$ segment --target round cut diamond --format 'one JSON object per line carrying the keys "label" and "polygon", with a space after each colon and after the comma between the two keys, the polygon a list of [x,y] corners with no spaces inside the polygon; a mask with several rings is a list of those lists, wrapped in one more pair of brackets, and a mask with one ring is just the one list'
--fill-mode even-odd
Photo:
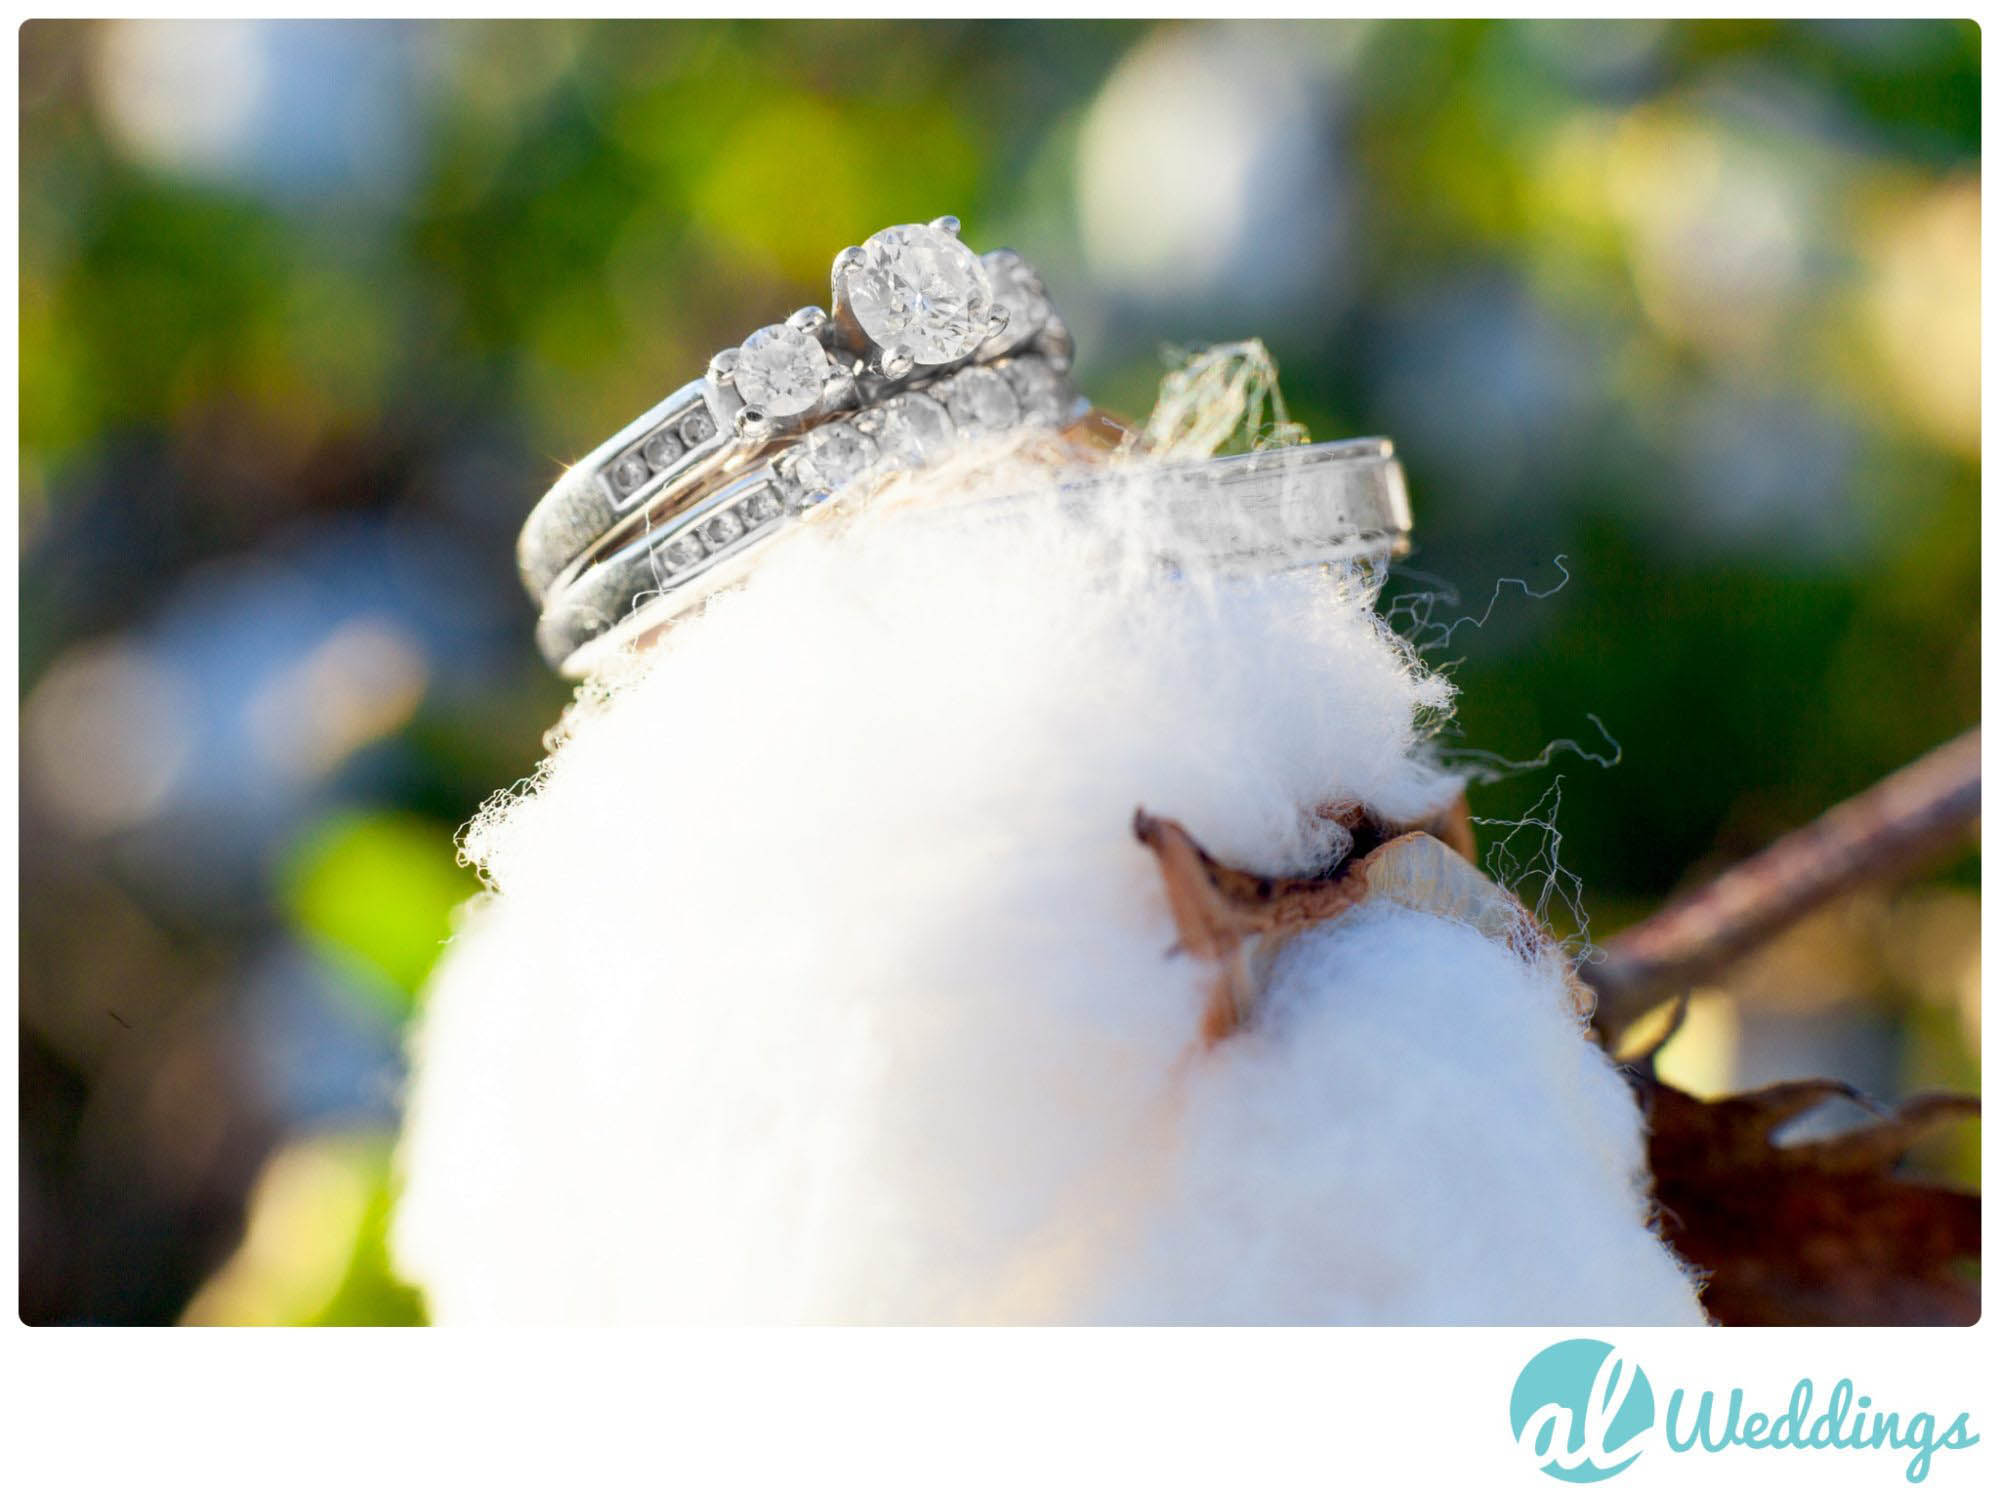
{"label": "round cut diamond", "polygon": [[715,432],[715,423],[705,411],[697,411],[688,415],[682,422],[679,432],[681,440],[687,447],[691,448],[710,438]]}
{"label": "round cut diamond", "polygon": [[702,536],[711,550],[718,550],[730,542],[743,531],[743,521],[734,510],[722,512],[708,521],[702,529]]}
{"label": "round cut diamond", "polygon": [[687,566],[704,557],[706,551],[699,537],[692,534],[683,534],[664,547],[662,555],[669,569],[676,570]]}
{"label": "round cut diamond", "polygon": [[1035,358],[1024,358],[1006,363],[1000,369],[1018,398],[1024,417],[1031,422],[1048,425],[1061,424],[1066,402],[1062,379],[1046,362]]}
{"label": "round cut diamond", "polygon": [[1019,255],[1010,250],[995,250],[982,257],[993,287],[995,303],[1008,312],[1008,320],[995,340],[1007,346],[1019,346],[1032,338],[1046,324],[1050,311],[1050,305],[1033,270]]}
{"label": "round cut diamond", "polygon": [[646,461],[638,453],[628,453],[616,462],[610,470],[610,479],[615,490],[621,496],[632,494],[649,479],[651,473]]}
{"label": "round cut diamond", "polygon": [[817,428],[807,436],[797,472],[805,486],[820,493],[830,492],[866,473],[878,455],[876,443],[847,423],[837,423]]}
{"label": "round cut diamond", "polygon": [[952,379],[946,395],[946,404],[957,426],[970,434],[988,434],[1012,428],[1019,421],[1021,409],[1014,391],[1000,374],[989,368],[977,367],[965,370]]}
{"label": "round cut diamond", "polygon": [[754,492],[739,505],[746,524],[760,524],[778,516],[783,510],[783,500],[775,487],[766,487]]}
{"label": "round cut diamond", "polygon": [[678,438],[670,431],[662,430],[648,439],[641,448],[640,453],[654,472],[664,471],[683,455],[683,448]]}
{"label": "round cut diamond", "polygon": [[846,274],[845,297],[860,327],[877,345],[891,352],[905,352],[920,365],[939,365],[969,354],[987,337],[994,290],[982,261],[954,236],[931,226],[913,224],[888,228],[871,236],[861,247],[862,261]]}
{"label": "round cut diamond", "polygon": [[803,451],[795,451],[791,459],[780,464],[774,471],[775,483],[786,511],[795,514],[801,513],[823,501],[830,494],[817,484],[817,478],[802,459]]}
{"label": "round cut diamond", "polygon": [[943,459],[954,448],[956,429],[945,409],[933,399],[921,394],[905,394],[882,405],[875,438],[885,458],[902,468],[918,469]]}
{"label": "round cut diamond", "polygon": [[734,384],[748,407],[770,416],[782,417],[804,413],[818,402],[831,368],[825,351],[812,336],[787,324],[763,327],[741,343],[733,374]]}

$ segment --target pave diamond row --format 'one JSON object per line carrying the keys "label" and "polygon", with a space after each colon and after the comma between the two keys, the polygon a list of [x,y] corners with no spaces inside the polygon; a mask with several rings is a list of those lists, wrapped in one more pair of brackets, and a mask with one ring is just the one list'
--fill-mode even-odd
{"label": "pave diamond row", "polygon": [[1026,427],[1059,427],[1075,399],[1061,374],[1040,357],[1021,357],[960,369],[916,391],[901,393],[854,416],[819,426],[772,460],[767,471],[747,482],[743,491],[675,533],[653,551],[654,571],[663,584],[700,566],[790,514],[802,513],[852,485],[935,464],[978,441]]}

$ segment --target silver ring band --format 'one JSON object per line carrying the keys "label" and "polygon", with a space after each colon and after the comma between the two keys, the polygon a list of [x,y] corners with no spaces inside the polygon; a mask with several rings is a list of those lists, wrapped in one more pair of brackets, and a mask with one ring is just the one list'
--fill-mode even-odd
{"label": "silver ring band", "polygon": [[[1129,488],[1142,495],[1161,521],[1162,561],[1262,571],[1326,564],[1382,561],[1406,553],[1412,524],[1404,475],[1389,440],[1369,438],[1294,447],[1175,466],[1151,464],[1101,471],[1057,483],[1060,501],[1085,518]],[[769,520],[787,508],[782,476],[761,469],[711,496],[671,526],[582,573],[546,609],[536,636],[548,661],[569,676],[583,676],[615,648],[672,618],[743,571],[736,559],[749,544],[780,525]],[[1008,497],[982,498],[974,509],[981,517],[1006,519]],[[751,537],[730,527],[729,511],[770,526]],[[956,506],[936,513],[938,520],[966,521],[968,509]],[[706,525],[719,521],[722,547],[708,548]]]}
{"label": "silver ring band", "polygon": [[1102,509],[1122,487],[1136,485],[1160,519],[1161,557],[1170,562],[1185,557],[1211,567],[1253,566],[1259,571],[1399,556],[1407,552],[1413,525],[1405,478],[1390,439],[1366,437],[1273,449],[1201,461],[1112,470],[1058,483],[1064,505],[1082,516]]}
{"label": "silver ring band", "polygon": [[709,492],[549,589],[537,633],[538,645],[552,665],[569,675],[581,675],[616,645],[666,619],[740,571],[737,559],[794,517],[856,485],[898,471],[927,467],[978,440],[1025,427],[1059,428],[1081,412],[1080,402],[1063,373],[1045,359],[1031,354],[970,366],[810,431],[799,441]]}
{"label": "silver ring band", "polygon": [[[832,314],[810,306],[713,357],[706,376],[683,387],[581,459],[539,500],[524,522],[516,552],[520,575],[531,596],[540,602],[562,575],[648,511],[679,506],[708,482],[745,467],[775,443],[857,406],[873,404],[907,386],[920,386],[957,367],[1030,351],[1066,369],[1071,352],[1070,338],[1033,267],[1009,249],[976,256],[958,240],[957,219],[941,218],[930,224],[889,228],[835,257]],[[908,287],[921,277],[927,293],[912,297]]]}

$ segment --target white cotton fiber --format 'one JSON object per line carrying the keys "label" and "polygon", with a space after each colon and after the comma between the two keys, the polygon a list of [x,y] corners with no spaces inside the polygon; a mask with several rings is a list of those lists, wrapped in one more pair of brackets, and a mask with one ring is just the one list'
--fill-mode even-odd
{"label": "white cotton fiber", "polygon": [[1222,860],[1266,872],[1312,872],[1344,847],[1321,804],[1357,800],[1398,821],[1434,811],[1456,788],[1423,760],[1423,730],[1449,699],[1374,620],[1365,587],[1308,570],[1248,582],[1150,564],[1144,495],[1113,504],[1090,534],[1048,502],[1018,502],[1001,523],[923,519],[921,494],[770,543],[748,584],[667,633],[647,662],[574,720],[533,791],[487,816],[467,840],[494,890],[473,909],[433,984],[417,1044],[395,1252],[440,1321],[1151,1321],[1699,1323],[1693,1289],[1646,1227],[1639,1114],[1572,1014],[1561,982],[1457,924],[1373,906],[1298,940],[1277,963],[1264,1019],[1209,1051],[1196,1038],[1211,969],[1179,955],[1154,859],[1130,830],[1136,806],[1177,818]]}

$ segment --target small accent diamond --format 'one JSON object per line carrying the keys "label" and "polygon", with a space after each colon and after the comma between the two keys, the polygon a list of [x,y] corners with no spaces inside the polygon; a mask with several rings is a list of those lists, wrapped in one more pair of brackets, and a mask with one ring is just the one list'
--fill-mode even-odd
{"label": "small accent diamond", "polygon": [[861,245],[861,261],[844,276],[846,298],[862,331],[885,350],[906,352],[920,365],[939,365],[967,355],[986,339],[994,292],[985,268],[971,250],[949,233],[927,225],[911,224],[883,229]]}
{"label": "small accent diamond", "polygon": [[825,352],[812,336],[787,324],[763,327],[742,342],[732,377],[748,408],[770,416],[783,417],[803,413],[817,404],[832,367]]}
{"label": "small accent diamond", "polygon": [[1032,338],[1046,324],[1051,307],[1032,268],[1015,251],[1002,249],[990,252],[981,257],[993,286],[995,303],[1009,311],[1008,320],[994,342],[1009,347],[1020,346]]}
{"label": "small accent diamond", "polygon": [[715,432],[715,424],[705,410],[697,410],[684,418],[679,428],[679,435],[684,444],[690,449],[713,436]]}
{"label": "small accent diamond", "polygon": [[629,453],[617,461],[611,468],[609,475],[615,491],[621,496],[629,495],[634,492],[648,480],[651,473],[645,460],[635,453]]}
{"label": "small accent diamond", "polygon": [[1020,403],[1006,380],[990,368],[976,366],[954,376],[945,394],[946,404],[960,430],[973,434],[989,434],[1010,429],[1019,422],[1021,415]]}
{"label": "small accent diamond", "polygon": [[956,430],[945,408],[930,397],[912,393],[888,401],[879,411],[879,425],[875,437],[884,457],[899,468],[918,469],[941,460],[951,452],[956,439]]}
{"label": "small accent diamond", "polygon": [[655,473],[664,471],[683,455],[683,447],[680,441],[671,431],[663,430],[650,437],[641,448],[640,453]]}
{"label": "small accent diamond", "polygon": [[1035,358],[1022,358],[1002,364],[999,369],[1017,395],[1025,420],[1038,424],[1055,425],[1062,422],[1066,401],[1062,380],[1046,362]]}
{"label": "small accent diamond", "polygon": [[777,489],[767,486],[755,491],[741,502],[736,509],[742,514],[747,526],[761,524],[780,515],[784,509],[783,499]]}
{"label": "small accent diamond", "polygon": [[711,550],[719,550],[741,534],[744,527],[742,520],[734,510],[725,510],[709,520],[702,528],[702,536]]}
{"label": "small accent diamond", "polygon": [[879,454],[875,442],[848,423],[835,423],[815,429],[807,436],[797,470],[803,484],[822,493],[828,493],[866,473]]}
{"label": "small accent diamond", "polygon": [[705,556],[706,551],[700,538],[693,534],[682,534],[667,544],[661,552],[662,556],[670,570],[677,570],[687,567]]}

